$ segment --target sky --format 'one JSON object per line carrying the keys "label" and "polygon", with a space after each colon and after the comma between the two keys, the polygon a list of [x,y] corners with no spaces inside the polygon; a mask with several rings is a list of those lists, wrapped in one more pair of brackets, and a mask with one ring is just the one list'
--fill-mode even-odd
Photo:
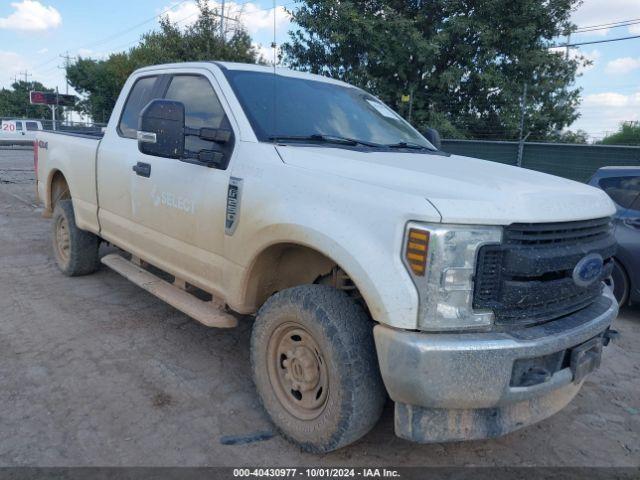
{"label": "sky", "polygon": [[[157,27],[158,15],[165,14],[183,26],[196,19],[197,11],[193,0],[115,0],[103,1],[71,0],[0,0],[0,87],[8,87],[16,77],[37,80],[50,87],[58,86],[62,93],[66,90],[62,55],[100,58],[135,45],[143,33]],[[617,129],[620,122],[640,120],[640,38],[623,41],[579,46],[570,50],[570,55],[582,55],[593,61],[592,65],[583,69],[575,84],[582,88],[581,117],[569,128],[586,130],[592,139],[599,139]],[[275,11],[276,42],[281,43],[287,39],[291,20],[285,9],[294,7],[296,2],[292,0],[277,0],[274,10],[272,0],[236,0],[225,4],[225,14],[242,22],[265,57],[270,59],[274,56],[270,45],[273,40]],[[584,0],[572,15],[573,22],[580,27],[598,26],[628,20],[639,22],[621,27],[599,29],[572,35],[571,42],[578,43],[611,39],[640,34],[640,0]]]}

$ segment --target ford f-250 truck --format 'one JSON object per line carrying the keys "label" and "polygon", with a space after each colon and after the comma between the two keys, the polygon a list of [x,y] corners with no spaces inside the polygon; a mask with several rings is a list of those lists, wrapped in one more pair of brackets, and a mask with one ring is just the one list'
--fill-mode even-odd
{"label": "ford f-250 truck", "polygon": [[[618,305],[602,281],[609,275],[616,246],[609,225],[615,208],[604,191],[534,171],[443,153],[435,131],[422,135],[374,96],[345,83],[309,74],[254,65],[211,62],[154,66],[135,71],[127,81],[102,138],[54,133],[39,134],[35,150],[38,193],[53,224],[53,252],[59,267],[65,275],[84,275],[98,270],[100,261],[207,326],[234,327],[240,315],[256,315],[251,338],[252,372],[264,408],[283,435],[308,451],[327,452],[356,441],[376,424],[388,394],[395,403],[395,432],[401,437],[422,443],[495,437],[546,418],[563,408],[578,392],[586,376],[600,364],[602,348],[609,342]],[[99,242],[107,242],[121,249],[99,259]]]}

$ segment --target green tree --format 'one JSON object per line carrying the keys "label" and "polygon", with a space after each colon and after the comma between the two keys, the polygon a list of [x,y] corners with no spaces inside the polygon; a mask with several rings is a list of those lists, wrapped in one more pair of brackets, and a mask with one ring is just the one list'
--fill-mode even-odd
{"label": "green tree", "polygon": [[547,140],[553,142],[562,143],[566,143],[587,144],[589,140],[589,134],[585,131],[580,129],[576,131],[568,130],[557,132],[553,132],[547,136]]}
{"label": "green tree", "polygon": [[[9,89],[3,87],[0,91],[0,117],[35,118],[51,118],[51,110],[49,106],[37,105],[30,105],[29,91],[34,91],[54,92],[54,89],[47,88],[39,82],[32,82],[18,81],[13,83]],[[63,119],[63,111],[62,107],[57,107],[56,114],[58,119]]]}
{"label": "green tree", "polygon": [[607,145],[640,145],[640,124],[636,121],[634,122],[624,122],[616,133],[604,137],[599,143]]}
{"label": "green tree", "polygon": [[[573,29],[569,16],[579,0],[520,0],[516,2],[505,0],[464,1],[460,0],[366,0],[304,0],[291,14],[298,27],[291,32],[289,41],[283,46],[283,60],[293,68],[338,78],[370,90],[407,117],[411,108],[412,123],[420,127],[430,126],[440,129],[447,135],[474,138],[514,138],[518,136],[523,92],[527,84],[525,127],[530,139],[539,139],[570,124],[578,117],[579,89],[572,87],[579,64],[587,64],[584,58],[568,58],[549,49],[554,38]],[[402,96],[411,96],[412,102],[402,102]]]}
{"label": "green tree", "polygon": [[175,62],[216,60],[254,63],[262,61],[259,54],[252,45],[251,38],[243,27],[237,28],[223,37],[220,33],[220,22],[217,10],[209,5],[208,0],[196,0],[200,15],[193,24],[183,29],[165,17],[160,20],[159,30],[150,32],[143,35],[139,44],[128,51],[110,55],[106,60],[98,60],[87,58],[81,58],[67,69],[69,81],[76,91],[85,97],[78,103],[81,111],[90,115],[95,121],[104,122],[108,120],[122,87],[129,76],[136,69],[150,65]]}

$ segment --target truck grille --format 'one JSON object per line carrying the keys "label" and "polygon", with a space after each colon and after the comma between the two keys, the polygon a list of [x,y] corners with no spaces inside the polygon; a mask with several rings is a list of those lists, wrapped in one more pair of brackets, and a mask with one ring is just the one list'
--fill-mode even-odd
{"label": "truck grille", "polygon": [[542,323],[577,311],[591,304],[602,293],[602,282],[598,281],[587,287],[581,287],[575,284],[572,277],[576,264],[589,253],[599,253],[606,262],[600,281],[609,276],[613,265],[612,258],[617,247],[612,232],[610,217],[592,220],[572,222],[540,224],[513,224],[505,228],[502,245],[484,245],[479,251],[474,284],[474,309],[493,309],[497,326],[524,326]]}

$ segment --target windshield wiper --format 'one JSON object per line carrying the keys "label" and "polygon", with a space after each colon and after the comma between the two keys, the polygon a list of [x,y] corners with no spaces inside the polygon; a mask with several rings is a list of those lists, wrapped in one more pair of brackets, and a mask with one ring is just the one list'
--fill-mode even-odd
{"label": "windshield wiper", "polygon": [[383,148],[384,146],[379,144],[371,143],[364,141],[345,137],[320,134],[311,134],[313,135],[299,136],[286,136],[288,135],[270,136],[268,139],[272,141],[298,141],[303,142],[308,141],[317,142],[338,144],[352,146],[356,146],[361,145],[376,148]]}
{"label": "windshield wiper", "polygon": [[394,144],[388,144],[384,146],[391,149],[405,149],[420,150],[437,151],[436,149],[430,148],[426,146],[414,143],[402,141]]}

